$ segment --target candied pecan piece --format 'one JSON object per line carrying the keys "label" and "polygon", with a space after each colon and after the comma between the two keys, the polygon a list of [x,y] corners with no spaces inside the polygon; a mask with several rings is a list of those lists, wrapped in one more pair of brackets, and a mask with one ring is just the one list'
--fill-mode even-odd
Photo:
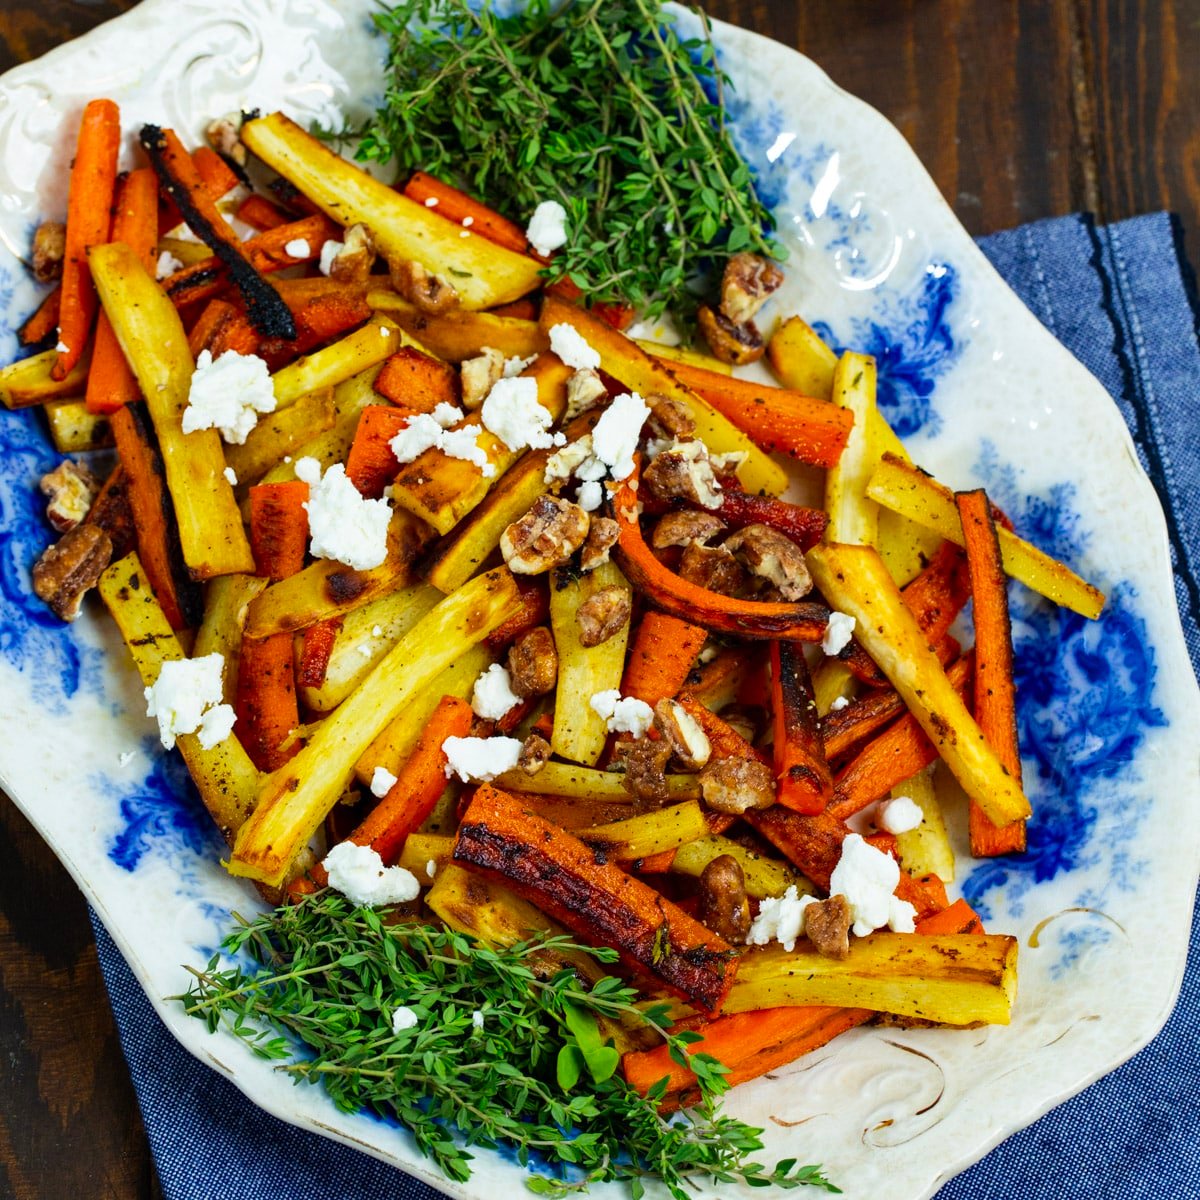
{"label": "candied pecan piece", "polygon": [[665,772],[671,752],[670,747],[663,741],[655,741],[648,738],[640,738],[633,741],[619,744],[619,759],[625,768],[622,780],[625,790],[645,807],[659,807],[666,803],[670,798]]}
{"label": "candied pecan piece", "polygon": [[812,591],[812,580],[802,550],[795,542],[771,527],[761,524],[752,524],[733,534],[723,543],[723,547],[732,552],[753,573],[765,579],[777,588],[782,599],[789,601],[800,600]]}
{"label": "candied pecan piece", "polygon": [[733,256],[725,266],[721,286],[720,312],[735,326],[742,325],[753,320],[764,303],[784,281],[783,271],[774,262],[748,252],[743,252]]}
{"label": "candied pecan piece", "polygon": [[47,548],[34,566],[32,571],[33,591],[62,619],[69,622],[78,618],[84,594],[97,583],[112,558],[112,543],[107,533],[96,524],[84,523],[70,530],[55,544]]}
{"label": "candied pecan piece", "polygon": [[581,567],[584,572],[588,572],[609,561],[611,548],[617,542],[619,535],[619,525],[614,519],[607,517],[592,517],[588,535],[581,552]]}
{"label": "candied pecan piece", "polygon": [[372,236],[366,225],[358,223],[346,228],[341,247],[331,260],[329,273],[331,278],[344,283],[364,283],[369,276],[376,257],[376,250]]}
{"label": "candied pecan piece", "polygon": [[651,422],[652,428],[668,439],[677,439],[691,436],[695,429],[695,421],[692,411],[682,402],[664,395],[652,394],[644,398],[651,411]]}
{"label": "candied pecan piece", "polygon": [[753,322],[735,324],[726,317],[707,306],[701,306],[697,313],[697,320],[702,333],[712,352],[719,360],[735,365],[742,365],[757,361],[763,356],[766,346],[759,330]]}
{"label": "candied pecan piece", "polygon": [[63,461],[52,471],[42,476],[39,482],[39,487],[43,494],[49,497],[46,513],[49,522],[59,533],[65,533],[82,523],[91,508],[99,489],[99,483],[86,465],[68,459]]}
{"label": "candied pecan piece", "polygon": [[744,944],[751,926],[750,906],[741,865],[732,855],[721,855],[708,862],[699,878],[697,917],[706,927],[731,944]]}
{"label": "candied pecan piece", "polygon": [[751,809],[767,808],[775,803],[775,788],[773,775],[769,767],[754,758],[732,756],[710,761],[699,776],[703,800],[711,808],[717,811],[736,815]]}
{"label": "candied pecan piece", "polygon": [[590,523],[588,514],[577,505],[561,498],[544,495],[537,499],[525,515],[506,528],[500,539],[500,548],[506,563],[515,574],[539,574],[566,563],[586,539]]}
{"label": "candied pecan piece", "polygon": [[205,137],[210,147],[223,156],[244,167],[248,159],[247,149],[241,139],[242,113],[230,113],[210,121],[205,130]]}
{"label": "candied pecan piece", "polygon": [[507,664],[511,679],[511,687],[515,694],[524,698],[547,693],[555,687],[557,681],[558,663],[556,648],[551,630],[545,626],[537,626],[518,637],[509,650]]}
{"label": "candied pecan piece", "polygon": [[664,500],[680,498],[697,503],[706,508],[718,508],[722,501],[721,489],[702,441],[674,442],[670,447],[658,453],[643,472],[643,480],[657,498]]}
{"label": "candied pecan piece", "polygon": [[65,251],[66,225],[55,221],[46,221],[39,225],[34,235],[32,254],[32,267],[34,276],[39,282],[48,283],[61,278]]}
{"label": "candied pecan piece", "polygon": [[682,509],[664,514],[659,520],[652,535],[652,545],[656,550],[672,546],[687,546],[693,543],[705,544],[726,528],[723,522],[711,513]]}
{"label": "candied pecan piece", "polygon": [[693,716],[677,701],[667,698],[656,702],[654,723],[663,740],[670,746],[674,758],[686,771],[697,771],[704,767],[709,760],[712,749],[710,740]]}
{"label": "candied pecan piece", "polygon": [[484,347],[479,355],[463,361],[461,365],[462,401],[464,409],[472,410],[481,407],[489,392],[503,376],[505,361],[503,353],[491,347]]}
{"label": "candied pecan piece", "polygon": [[615,584],[600,589],[579,605],[576,614],[582,646],[590,648],[602,644],[619,631],[628,621],[631,610],[631,595],[627,588]]}
{"label": "candied pecan piece", "polygon": [[738,596],[744,592],[749,581],[748,574],[730,551],[723,546],[709,547],[694,542],[685,548],[679,566],[678,574],[687,581],[711,591],[730,596]]}
{"label": "candied pecan piece", "polygon": [[414,260],[389,261],[391,283],[399,293],[423,312],[434,316],[457,307],[459,303],[459,296],[452,284],[441,276],[429,271],[420,263]]}
{"label": "candied pecan piece", "polygon": [[815,948],[822,955],[837,959],[845,959],[849,954],[849,933],[852,923],[852,913],[845,895],[836,894],[825,900],[808,905],[804,911],[804,932]]}
{"label": "candied pecan piece", "polygon": [[542,769],[550,757],[551,749],[549,742],[538,734],[534,733],[525,739],[520,752],[517,765],[520,770],[526,774],[532,776]]}

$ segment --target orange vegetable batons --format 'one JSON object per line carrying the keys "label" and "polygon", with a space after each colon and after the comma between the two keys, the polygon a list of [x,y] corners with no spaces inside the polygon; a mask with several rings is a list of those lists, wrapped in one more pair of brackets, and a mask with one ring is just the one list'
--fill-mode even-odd
{"label": "orange vegetable batons", "polygon": [[467,222],[471,232],[519,254],[526,253],[528,242],[524,231],[517,225],[467,194],[424,172],[417,171],[405,184],[403,194],[410,199],[425,204],[438,214],[457,224]]}
{"label": "orange vegetable batons", "polygon": [[394,403],[411,411],[432,412],[438,403],[459,404],[459,378],[452,367],[407,345],[387,359],[375,380],[374,387],[377,392]]}
{"label": "orange vegetable batons", "polygon": [[812,682],[802,649],[790,643],[771,642],[771,700],[773,719],[773,764],[776,775],[778,802],[801,813],[814,814],[823,811],[833,794],[832,774],[825,755]]}
{"label": "orange vegetable batons", "polygon": [[643,616],[630,649],[621,688],[622,695],[634,697],[652,706],[662,699],[675,697],[685,684],[696,658],[707,639],[707,630],[674,616],[651,610]]}

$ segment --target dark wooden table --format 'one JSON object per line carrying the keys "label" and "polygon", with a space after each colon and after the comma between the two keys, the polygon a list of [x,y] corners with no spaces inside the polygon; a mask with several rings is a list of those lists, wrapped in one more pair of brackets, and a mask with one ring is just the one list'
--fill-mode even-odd
{"label": "dark wooden table", "polygon": [[[730,0],[708,0],[708,11],[800,48],[840,84],[878,108],[903,131],[970,233],[983,234],[1030,220],[1087,208],[1104,222],[1166,207],[1181,213],[1191,254],[1200,251],[1200,8],[1195,0]],[[73,883],[15,807],[0,796],[0,1193],[18,1200],[91,1199],[138,1200],[161,1195],[104,989],[84,905]],[[29,59],[133,6],[129,0],[0,0],[0,70]]]}

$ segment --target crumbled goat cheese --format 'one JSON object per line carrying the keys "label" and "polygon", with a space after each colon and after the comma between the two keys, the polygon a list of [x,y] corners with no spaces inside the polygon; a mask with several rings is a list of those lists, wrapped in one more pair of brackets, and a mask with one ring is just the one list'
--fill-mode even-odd
{"label": "crumbled goat cheese", "polygon": [[636,737],[643,737],[653,722],[654,713],[650,705],[633,697],[622,698],[616,688],[594,694],[589,701],[590,707],[605,720],[608,732],[627,732]]}
{"label": "crumbled goat cheese", "polygon": [[188,402],[182,417],[183,433],[216,428],[226,443],[242,445],[257,423],[259,414],[274,412],[276,399],[266,363],[260,357],[227,351],[214,361],[208,349],[200,351],[190,383]]}
{"label": "crumbled goat cheese", "polygon": [[413,1028],[418,1024],[418,1017],[412,1009],[406,1006],[399,1006],[392,1013],[392,1028],[393,1034],[397,1034],[408,1029]]}
{"label": "crumbled goat cheese", "polygon": [[565,442],[563,435],[551,435],[549,429],[553,421],[551,414],[539,401],[536,380],[526,377],[512,377],[499,379],[492,387],[483,403],[480,414],[484,427],[499,438],[512,452],[526,448],[543,449]]}
{"label": "crumbled goat cheese", "polygon": [[512,690],[510,673],[501,663],[494,663],[478,677],[474,685],[472,696],[472,708],[477,716],[490,720],[498,720],[505,716],[513,707],[520,703],[520,698]]}
{"label": "crumbled goat cheese", "polygon": [[831,711],[840,711],[848,706],[850,702],[848,698],[844,696],[837,696],[831,703],[830,707]]}
{"label": "crumbled goat cheese", "polygon": [[448,402],[442,401],[437,404],[430,415],[439,426],[444,429],[451,429],[464,419],[465,414],[462,409]]}
{"label": "crumbled goat cheese", "polygon": [[592,432],[593,449],[596,457],[607,466],[615,480],[625,479],[632,471],[634,466],[633,458],[643,425],[650,415],[650,409],[637,393],[622,393],[615,397],[600,418]]}
{"label": "crumbled goat cheese", "polygon": [[371,657],[373,653],[372,647],[366,643],[362,643],[357,646],[356,649],[360,656],[367,658]]}
{"label": "crumbled goat cheese", "polygon": [[154,685],[144,688],[148,716],[157,717],[162,745],[169,750],[175,746],[176,737],[181,734],[196,734],[203,748],[210,749],[228,737],[233,727],[235,716],[232,706],[222,702],[224,657],[219,652],[197,658],[164,661]]}
{"label": "crumbled goat cheese", "polygon": [[333,267],[334,261],[344,248],[344,242],[331,239],[324,241],[321,250],[319,260],[319,271],[326,276],[330,275]]}
{"label": "crumbled goat cheese", "polygon": [[382,765],[377,765],[374,770],[370,784],[370,790],[375,797],[381,799],[386,796],[398,780],[396,775]]}
{"label": "crumbled goat cheese", "polygon": [[909,832],[917,828],[923,822],[923,809],[908,796],[897,796],[881,804],[878,809],[877,820],[880,828],[886,832],[897,835]]}
{"label": "crumbled goat cheese", "polygon": [[431,880],[435,878],[437,869],[437,861],[431,858],[427,862],[425,866],[427,877]]}
{"label": "crumbled goat cheese", "polygon": [[580,508],[589,513],[595,511],[601,507],[604,497],[604,489],[602,483],[595,481],[586,481],[581,484],[577,491],[577,502]]}
{"label": "crumbled goat cheese", "polygon": [[894,893],[899,880],[899,864],[893,857],[877,849],[858,834],[850,833],[843,841],[840,859],[831,876],[829,890],[831,895],[842,894],[851,908],[854,935],[862,937],[885,925],[897,932],[913,932],[915,927],[915,910],[912,905],[897,898]]}
{"label": "crumbled goat cheese", "polygon": [[372,847],[345,841],[334,846],[325,857],[322,864],[328,874],[329,886],[342,893],[356,905],[368,907],[409,901],[416,898],[420,890],[416,877],[406,869],[399,867],[385,867],[379,854]]}
{"label": "crumbled goat cheese", "polygon": [[549,332],[550,349],[568,366],[577,370],[598,369],[601,364],[601,356],[572,325],[564,322],[552,326]]}
{"label": "crumbled goat cheese", "polygon": [[428,197],[424,202],[425,206],[431,208],[436,207],[439,203],[439,199],[436,197]]}
{"label": "crumbled goat cheese", "polygon": [[568,481],[574,473],[579,468],[588,460],[593,458],[591,434],[587,434],[577,440],[565,445],[548,458],[544,474],[544,482],[548,484]]}
{"label": "crumbled goat cheese", "polygon": [[389,443],[390,448],[400,464],[410,463],[428,450],[439,446],[444,432],[442,425],[429,413],[417,413],[407,418],[405,424]]}
{"label": "crumbled goat cheese", "polygon": [[488,478],[495,476],[495,466],[491,462],[485,450],[479,446],[477,440],[481,431],[479,425],[473,423],[458,429],[444,432],[439,447],[447,456],[470,462],[480,468],[483,477]]}
{"label": "crumbled goat cheese", "polygon": [[285,244],[284,249],[286,254],[294,258],[301,259],[309,257],[310,253],[310,246],[307,240],[302,238],[292,240]]}
{"label": "crumbled goat cheese", "polygon": [[817,900],[811,895],[797,895],[797,889],[793,884],[781,897],[764,899],[747,935],[747,943],[751,945],[764,945],[773,940],[779,942],[789,952],[793,950],[796,942],[803,934],[805,909]]}
{"label": "crumbled goat cheese", "polygon": [[69,348],[64,341],[60,338],[55,347],[56,352],[62,354],[66,354],[70,352]]}
{"label": "crumbled goat cheese", "polygon": [[383,630],[381,625],[377,624],[372,627],[372,636],[378,638],[383,637]]}
{"label": "crumbled goat cheese", "polygon": [[461,224],[465,227],[469,227],[474,224],[474,218],[470,216],[467,216],[462,219]]}
{"label": "crumbled goat cheese", "polygon": [[519,356],[514,356],[506,359],[503,368],[503,378],[512,378],[518,376],[536,361],[539,356],[535,353],[529,357],[523,358]]}
{"label": "crumbled goat cheese", "polygon": [[236,473],[232,467],[226,466],[222,473],[224,477],[231,486],[237,486],[238,480]]}
{"label": "crumbled goat cheese", "polygon": [[381,565],[387,557],[387,539],[391,510],[386,500],[365,499],[347,476],[343,463],[332,464],[322,477],[319,461],[310,457],[303,457],[294,464],[296,477],[310,486],[309,498],[304,504],[309,519],[310,551],[314,557],[339,561],[357,570],[367,570]]}
{"label": "crumbled goat cheese", "polygon": [[479,466],[485,478],[495,475],[495,468],[477,442],[481,427],[474,423],[452,430],[445,428],[441,422],[461,419],[462,412],[443,402],[438,405],[433,414],[417,413],[408,418],[404,427],[390,440],[389,445],[398,462],[408,464],[428,450],[436,447],[448,456],[467,460]]}
{"label": "crumbled goat cheese", "polygon": [[470,230],[462,229],[459,234],[460,238],[469,238],[471,235]]}
{"label": "crumbled goat cheese", "polygon": [[155,272],[157,281],[161,281],[167,278],[184,267],[184,263],[169,251],[164,250],[159,254],[156,264]]}
{"label": "crumbled goat cheese", "polygon": [[475,1009],[472,1014],[472,1023],[475,1029],[482,1030],[484,1026],[484,1015],[481,1010]]}
{"label": "crumbled goat cheese", "polygon": [[821,644],[822,651],[828,656],[835,656],[848,645],[853,635],[856,623],[855,617],[836,610],[831,613]]}
{"label": "crumbled goat cheese", "polygon": [[566,221],[567,213],[563,206],[556,201],[551,200],[539,203],[526,229],[526,235],[534,249],[540,256],[547,257],[566,243],[567,239]]}
{"label": "crumbled goat cheese", "polygon": [[456,775],[464,782],[478,780],[486,782],[517,766],[523,742],[518,739],[506,737],[494,737],[486,738],[453,736],[446,739],[442,747],[448,761],[445,771],[447,778]]}

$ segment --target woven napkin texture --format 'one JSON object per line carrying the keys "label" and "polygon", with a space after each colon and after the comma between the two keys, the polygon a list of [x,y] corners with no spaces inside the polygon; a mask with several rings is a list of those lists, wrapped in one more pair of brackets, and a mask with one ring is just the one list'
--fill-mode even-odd
{"label": "woven napkin texture", "polygon": [[[1193,665],[1200,671],[1200,363],[1195,282],[1183,255],[1178,225],[1168,214],[1155,214],[1100,228],[1084,215],[1044,221],[981,240],[984,252],[1034,313],[1102,382],[1121,409],[1168,515],[1179,607]],[[102,966],[166,1200],[432,1200],[439,1193],[364,1154],[289,1126],[255,1108],[224,1077],[190,1057],[167,1032],[100,923],[93,918]],[[1200,924],[1192,924],[1190,965],[1175,1012],[1160,1035],[1132,1060],[1006,1142],[942,1188],[937,1200],[965,1200],[1017,1196],[1025,1200],[1173,1200],[1200,1195],[1200,1061],[1195,1030],[1200,1022]]]}

